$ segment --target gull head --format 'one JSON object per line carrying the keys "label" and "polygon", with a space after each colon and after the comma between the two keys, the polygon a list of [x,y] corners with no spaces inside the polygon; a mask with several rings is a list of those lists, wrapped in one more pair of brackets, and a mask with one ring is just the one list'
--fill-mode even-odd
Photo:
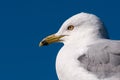
{"label": "gull head", "polygon": [[102,21],[96,16],[92,14],[82,12],[82,13],[77,14],[71,17],[64,22],[61,27],[58,31],[58,32],[49,36],[48,36],[42,40],[39,44],[39,46],[42,46],[50,44],[56,42],[61,42],[65,44],[69,44],[73,43],[84,42],[82,41],[87,42],[89,39],[89,41],[94,39],[95,40],[101,38],[108,38],[107,32],[104,26]]}

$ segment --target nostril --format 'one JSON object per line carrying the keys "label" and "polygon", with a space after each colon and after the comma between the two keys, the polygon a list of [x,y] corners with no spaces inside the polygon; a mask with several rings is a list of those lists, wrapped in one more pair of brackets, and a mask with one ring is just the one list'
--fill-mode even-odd
{"label": "nostril", "polygon": [[44,45],[48,45],[48,42],[44,40],[44,41],[41,42],[43,46]]}

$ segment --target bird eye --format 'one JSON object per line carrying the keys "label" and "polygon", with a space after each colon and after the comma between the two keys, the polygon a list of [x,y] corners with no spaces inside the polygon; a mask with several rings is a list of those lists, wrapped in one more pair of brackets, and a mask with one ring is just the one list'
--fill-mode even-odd
{"label": "bird eye", "polygon": [[67,30],[73,30],[74,28],[74,26],[73,25],[69,25],[67,28]]}

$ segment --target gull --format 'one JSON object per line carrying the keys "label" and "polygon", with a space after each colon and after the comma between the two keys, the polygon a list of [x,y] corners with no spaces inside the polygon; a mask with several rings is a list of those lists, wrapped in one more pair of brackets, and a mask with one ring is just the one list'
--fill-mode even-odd
{"label": "gull", "polygon": [[120,80],[120,41],[118,40],[113,40],[109,39],[109,37],[106,28],[105,28],[103,23],[96,15],[88,13],[81,12],[71,17],[64,22],[58,32],[47,37],[42,40],[39,44],[39,46],[43,46],[56,42],[60,42],[64,44],[63,46],[58,53],[56,59],[56,70],[58,77],[59,80]]}

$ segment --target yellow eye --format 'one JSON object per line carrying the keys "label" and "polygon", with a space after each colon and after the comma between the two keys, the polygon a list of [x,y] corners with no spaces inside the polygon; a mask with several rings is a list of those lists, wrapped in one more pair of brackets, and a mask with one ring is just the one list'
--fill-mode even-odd
{"label": "yellow eye", "polygon": [[67,28],[67,30],[73,30],[74,28],[74,26],[73,25],[69,25]]}

